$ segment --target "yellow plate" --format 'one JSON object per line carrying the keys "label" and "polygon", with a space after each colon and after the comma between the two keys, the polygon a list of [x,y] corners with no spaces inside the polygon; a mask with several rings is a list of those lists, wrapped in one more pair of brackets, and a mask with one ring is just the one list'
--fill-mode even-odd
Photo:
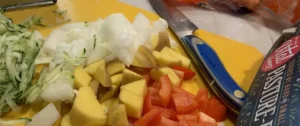
{"label": "yellow plate", "polygon": [[[45,24],[55,24],[58,16],[51,11],[58,10],[68,10],[68,14],[72,21],[70,22],[75,22],[92,21],[98,19],[99,17],[104,18],[109,15],[113,13],[123,13],[128,19],[132,21],[134,19],[135,15],[141,12],[147,17],[151,20],[157,20],[159,16],[150,12],[119,2],[116,0],[58,0],[57,4],[49,6],[32,8],[7,12],[6,11],[5,15],[13,19],[14,23],[18,23],[22,21],[30,16],[34,15],[39,16],[43,16]],[[219,55],[229,73],[244,90],[248,91],[249,88],[261,62],[263,58],[263,56],[259,51],[252,47],[214,34],[207,32],[203,30],[199,30],[194,33],[203,39],[211,45],[216,51]],[[42,107],[41,105],[37,106],[27,106],[22,109],[21,113],[16,113],[12,112],[7,114],[3,116],[3,119],[12,119],[20,117],[32,116],[35,113],[39,111]],[[182,86],[191,92],[195,93],[199,87],[208,87],[198,75],[196,78],[197,84],[193,83],[186,83]],[[45,37],[54,29],[59,26],[56,26],[48,28],[37,28]],[[228,114],[228,117],[225,122],[226,126],[234,124],[236,118],[233,114]],[[181,47],[178,47],[178,51],[185,55],[185,53]],[[194,69],[193,65],[191,69]]]}

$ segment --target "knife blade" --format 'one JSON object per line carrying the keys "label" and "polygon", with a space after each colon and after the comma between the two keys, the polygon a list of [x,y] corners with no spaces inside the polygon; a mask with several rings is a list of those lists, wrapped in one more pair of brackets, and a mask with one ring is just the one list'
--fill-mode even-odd
{"label": "knife blade", "polygon": [[246,93],[238,85],[229,74],[222,63],[217,54],[209,45],[208,43],[193,34],[199,28],[194,24],[172,4],[172,1],[168,0],[149,0],[150,3],[160,16],[165,19],[168,23],[171,29],[181,41],[183,46],[189,55],[195,65],[196,69],[205,79],[208,83],[211,88],[214,92],[233,112],[238,113],[242,106],[243,102],[246,98]]}
{"label": "knife blade", "polygon": [[5,9],[6,10],[11,10],[23,8],[37,6],[41,6],[54,4],[58,1],[56,0],[0,0],[0,7]]}

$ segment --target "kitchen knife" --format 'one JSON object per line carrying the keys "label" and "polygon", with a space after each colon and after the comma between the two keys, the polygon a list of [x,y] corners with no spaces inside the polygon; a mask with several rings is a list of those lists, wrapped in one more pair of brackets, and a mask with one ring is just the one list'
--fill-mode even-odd
{"label": "kitchen knife", "polygon": [[205,79],[209,84],[211,88],[215,93],[233,112],[238,113],[242,106],[243,102],[246,98],[246,94],[237,84],[229,74],[226,70],[215,51],[204,41],[200,38],[193,34],[198,31],[198,27],[194,24],[177,9],[172,4],[172,0],[148,0],[161,17],[165,19],[168,23],[171,29],[181,41],[182,44],[189,55],[193,61],[197,70]]}
{"label": "kitchen knife", "polygon": [[58,1],[56,0],[0,0],[0,7],[5,9],[6,10],[10,10],[22,8],[37,6],[41,6],[46,5],[54,4]]}

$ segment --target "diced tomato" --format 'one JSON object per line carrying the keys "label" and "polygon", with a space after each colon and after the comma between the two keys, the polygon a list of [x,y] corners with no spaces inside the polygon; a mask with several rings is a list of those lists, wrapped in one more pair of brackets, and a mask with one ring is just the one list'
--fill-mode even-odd
{"label": "diced tomato", "polygon": [[202,123],[199,123],[198,126],[217,126],[217,123],[213,123],[206,122]]}
{"label": "diced tomato", "polygon": [[166,75],[160,78],[161,88],[159,92],[159,94],[162,106],[165,107],[167,107],[170,101],[171,97],[171,83],[169,78],[168,75]]}
{"label": "diced tomato", "polygon": [[202,125],[197,122],[191,121],[187,121],[185,122],[189,125],[187,126],[204,126],[206,125]]}
{"label": "diced tomato", "polygon": [[145,79],[147,83],[147,85],[150,85],[151,84],[151,80],[149,75],[146,74],[142,76],[145,78]]}
{"label": "diced tomato", "polygon": [[161,83],[159,82],[153,82],[152,87],[159,89],[161,88]]}
{"label": "diced tomato", "polygon": [[197,105],[192,96],[191,98],[188,94],[184,93],[173,93],[172,95],[172,99],[174,103],[177,113],[183,114],[192,112],[196,109]]}
{"label": "diced tomato", "polygon": [[150,111],[152,108],[151,95],[149,91],[148,90],[144,100],[143,114],[143,115]]}
{"label": "diced tomato", "polygon": [[217,124],[215,119],[209,116],[202,112],[199,112],[198,116],[198,120],[199,124],[200,124],[204,126],[216,126]]}
{"label": "diced tomato", "polygon": [[175,121],[162,117],[161,118],[160,123],[157,125],[155,126],[180,126],[179,123],[180,122]]}
{"label": "diced tomato", "polygon": [[148,90],[149,93],[151,98],[151,103],[154,105],[159,105],[160,107],[161,103],[161,102],[159,94],[159,89],[151,87],[149,87]]}
{"label": "diced tomato", "polygon": [[191,70],[178,65],[173,66],[173,69],[178,70],[184,72],[184,78],[183,76],[184,80],[189,80],[193,78],[196,74],[195,72],[191,71]]}
{"label": "diced tomato", "polygon": [[160,111],[156,109],[153,109],[147,113],[134,123],[134,126],[148,126],[148,124],[153,122],[155,118],[156,117],[160,116],[161,112]]}
{"label": "diced tomato", "polygon": [[175,87],[174,89],[173,87],[172,93],[183,93],[189,95],[190,97],[195,98],[195,95],[187,91],[186,91],[183,89],[179,87]]}
{"label": "diced tomato", "polygon": [[[194,111],[189,114],[194,115],[196,115],[197,116],[199,112],[198,108],[197,110],[196,108]],[[198,104],[198,106],[199,106],[199,105]]]}
{"label": "diced tomato", "polygon": [[177,115],[177,119],[180,121],[191,121],[198,122],[198,118],[197,115],[189,114],[179,114],[181,115]]}
{"label": "diced tomato", "polygon": [[173,120],[177,120],[176,114],[177,114],[175,110],[167,108],[165,108],[158,106],[153,106],[152,109],[156,109],[161,111],[161,117],[167,118]]}
{"label": "diced tomato", "polygon": [[189,124],[185,121],[180,121],[179,124],[181,126],[189,126]]}
{"label": "diced tomato", "polygon": [[198,103],[198,107],[196,107],[200,110],[198,111],[204,112],[206,111],[208,104],[209,99],[208,96],[208,90],[204,88],[203,89],[199,89],[195,98],[196,102]]}
{"label": "diced tomato", "polygon": [[219,99],[213,96],[213,97],[210,98],[209,101],[210,102],[213,104],[223,104]]}
{"label": "diced tomato", "polygon": [[174,101],[173,103],[171,98],[171,101],[168,107],[166,107],[174,110],[176,110],[176,108],[174,104]]}
{"label": "diced tomato", "polygon": [[215,98],[212,98],[209,100],[208,107],[205,113],[209,116],[213,118],[218,122],[223,121],[226,119],[226,106],[221,103],[220,101]]}
{"label": "diced tomato", "polygon": [[195,98],[196,101],[200,103],[205,102],[207,102],[209,99],[208,94],[208,90],[205,88],[201,88],[203,89],[199,89]]}
{"label": "diced tomato", "polygon": [[134,126],[134,122],[138,121],[136,120],[138,119],[128,116],[127,117],[129,125],[130,126]]}

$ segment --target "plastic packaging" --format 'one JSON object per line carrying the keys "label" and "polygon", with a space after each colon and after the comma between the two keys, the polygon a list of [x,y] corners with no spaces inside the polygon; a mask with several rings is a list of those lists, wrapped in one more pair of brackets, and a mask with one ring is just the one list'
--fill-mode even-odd
{"label": "plastic packaging", "polygon": [[[222,7],[220,5],[229,7],[231,9],[235,11],[240,11],[245,9],[246,8],[253,11],[257,12],[263,16],[264,18],[266,13],[275,13],[285,19],[293,23],[297,22],[299,20],[300,16],[300,0],[176,0],[182,2],[198,4],[198,5],[202,5],[207,8],[213,9],[217,9]],[[269,14],[267,15],[271,15],[273,14]]]}
{"label": "plastic packaging", "polygon": [[275,43],[265,58],[253,82],[249,91],[248,90],[247,98],[243,105],[236,123],[236,126],[290,126],[299,125],[300,111],[299,113],[300,95],[300,28],[300,23],[297,23],[294,27],[284,30],[283,29],[283,34]]}

